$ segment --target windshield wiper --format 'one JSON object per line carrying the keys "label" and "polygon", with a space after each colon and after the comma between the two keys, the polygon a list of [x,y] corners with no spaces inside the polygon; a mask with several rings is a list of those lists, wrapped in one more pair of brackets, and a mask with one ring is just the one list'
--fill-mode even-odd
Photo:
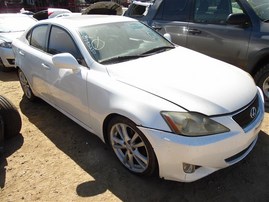
{"label": "windshield wiper", "polygon": [[144,57],[144,55],[129,55],[125,56],[119,56],[111,58],[101,61],[99,62],[102,64],[108,64],[116,62],[123,62],[129,60],[136,59],[142,57]]}
{"label": "windshield wiper", "polygon": [[123,62],[129,60],[136,59],[141,57],[145,57],[152,54],[153,53],[167,51],[165,50],[176,48],[172,46],[162,46],[164,47],[160,47],[154,48],[141,54],[137,55],[118,56],[116,57],[110,58],[99,62],[102,64],[108,64],[118,62]]}
{"label": "windshield wiper", "polygon": [[157,53],[165,51],[169,49],[172,49],[176,47],[173,46],[164,46],[160,47],[154,48],[143,53],[142,55],[147,55],[153,53]]}

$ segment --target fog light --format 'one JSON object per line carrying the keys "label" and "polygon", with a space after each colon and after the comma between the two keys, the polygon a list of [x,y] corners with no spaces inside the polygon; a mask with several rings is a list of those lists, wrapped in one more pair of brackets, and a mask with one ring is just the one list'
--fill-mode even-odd
{"label": "fog light", "polygon": [[191,164],[183,163],[183,169],[185,173],[194,173],[195,169],[196,166]]}

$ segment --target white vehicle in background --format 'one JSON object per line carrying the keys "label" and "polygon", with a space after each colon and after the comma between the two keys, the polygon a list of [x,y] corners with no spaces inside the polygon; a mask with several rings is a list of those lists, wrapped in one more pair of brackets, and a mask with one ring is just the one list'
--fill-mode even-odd
{"label": "white vehicle in background", "polygon": [[13,40],[14,39],[20,36],[29,26],[33,25],[37,21],[35,19],[27,15],[23,14],[0,14],[0,71],[7,71],[11,70],[14,66],[15,62],[15,60],[11,45]]}
{"label": "white vehicle in background", "polygon": [[74,16],[78,16],[83,14],[81,13],[76,13],[70,12],[72,13],[61,13],[55,16],[55,18],[65,17]]}
{"label": "white vehicle in background", "polygon": [[121,16],[91,15],[81,15],[40,21],[12,43],[16,58],[16,65],[20,82],[25,95],[32,102],[37,97],[41,98],[89,131],[94,133],[103,141],[110,145],[117,158],[127,170],[139,175],[152,175],[156,170],[160,177],[165,179],[188,182],[197,180],[225,167],[235,164],[248,155],[255,145],[264,115],[264,102],[261,90],[257,87],[249,74],[231,65],[185,48],[175,46],[165,38],[144,24],[136,20]]}
{"label": "white vehicle in background", "polygon": [[57,16],[60,14],[68,13],[72,13],[71,11],[67,9],[57,8],[47,8],[49,9],[39,11],[33,14],[33,17],[38,20],[42,20],[56,17]]}

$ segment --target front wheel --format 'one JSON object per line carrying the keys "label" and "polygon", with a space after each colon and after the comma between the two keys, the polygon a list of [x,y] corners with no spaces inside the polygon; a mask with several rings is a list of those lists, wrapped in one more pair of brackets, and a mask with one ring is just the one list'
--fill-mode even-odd
{"label": "front wheel", "polygon": [[152,175],[156,168],[157,163],[156,162],[156,158],[152,147],[147,139],[142,132],[138,129],[134,123],[127,119],[122,117],[117,117],[110,121],[107,132],[109,142],[115,154],[119,160],[124,166],[126,168],[133,173],[140,175],[148,175],[146,176]]}
{"label": "front wheel", "polygon": [[269,107],[269,64],[268,64],[264,66],[257,72],[257,73],[254,78],[257,85],[262,89],[265,101],[265,106],[268,107]]}

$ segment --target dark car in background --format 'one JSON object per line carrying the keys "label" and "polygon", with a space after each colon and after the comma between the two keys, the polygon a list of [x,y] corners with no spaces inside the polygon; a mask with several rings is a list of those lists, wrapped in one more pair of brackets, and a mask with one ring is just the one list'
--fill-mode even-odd
{"label": "dark car in background", "polygon": [[47,9],[39,11],[33,14],[33,17],[38,20],[42,20],[55,17],[60,14],[69,13],[71,13],[71,11],[67,9],[57,8],[47,8]]}
{"label": "dark car in background", "polygon": [[152,1],[134,1],[129,7],[124,15],[140,20],[151,26],[162,34],[169,34],[172,41],[177,44],[203,53],[210,56],[227,62],[243,69],[251,74],[259,87],[263,90],[266,106],[269,107],[269,4],[268,0],[154,0]]}

